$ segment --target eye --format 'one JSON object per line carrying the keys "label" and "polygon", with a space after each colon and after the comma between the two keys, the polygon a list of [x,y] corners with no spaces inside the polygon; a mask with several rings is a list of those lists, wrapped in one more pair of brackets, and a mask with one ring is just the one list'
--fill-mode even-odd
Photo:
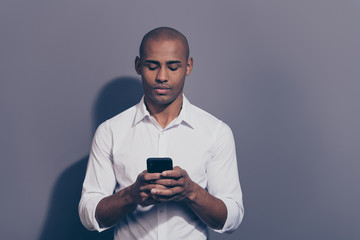
{"label": "eye", "polygon": [[178,70],[178,67],[170,67],[168,68],[172,71],[174,71]]}
{"label": "eye", "polygon": [[148,69],[152,71],[156,70],[158,67],[150,67],[149,65]]}
{"label": "eye", "polygon": [[157,69],[158,67],[158,66],[154,64],[151,64],[147,65],[147,66],[150,71],[153,71]]}
{"label": "eye", "polygon": [[171,71],[175,71],[179,69],[179,65],[177,64],[172,64],[168,65],[168,67]]}

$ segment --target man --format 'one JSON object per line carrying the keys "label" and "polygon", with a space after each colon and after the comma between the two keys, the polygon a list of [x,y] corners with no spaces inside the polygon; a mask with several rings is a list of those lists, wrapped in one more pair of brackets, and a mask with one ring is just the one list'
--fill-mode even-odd
{"label": "man", "polygon": [[[242,194],[238,178],[234,140],[230,128],[225,124],[211,115],[189,103],[183,94],[185,78],[190,74],[193,66],[193,60],[189,55],[188,40],[177,30],[166,27],[160,27],[147,33],[141,43],[139,54],[135,61],[135,70],[141,77],[145,95],[138,104],[101,124],[95,134],[90,155],[79,208],[81,221],[87,229],[101,231],[114,226],[115,239],[207,239],[207,226],[219,232],[233,232],[239,225],[243,216]],[[174,169],[158,173],[148,173],[146,169],[146,158],[166,156],[171,157],[175,165]]]}

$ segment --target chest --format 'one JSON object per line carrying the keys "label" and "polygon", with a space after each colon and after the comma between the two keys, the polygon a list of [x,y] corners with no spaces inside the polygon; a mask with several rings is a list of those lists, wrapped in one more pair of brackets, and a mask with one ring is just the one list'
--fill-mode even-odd
{"label": "chest", "polygon": [[212,141],[211,136],[206,135],[186,126],[179,126],[165,130],[161,130],[147,126],[141,126],[130,131],[126,134],[118,134],[117,139],[114,139],[113,152],[113,161],[115,173],[120,189],[132,184],[140,173],[146,169],[146,159],[150,157],[168,157],[172,158],[174,166],[179,166],[187,171],[191,179],[203,187],[205,187],[207,182],[206,173],[206,168],[207,162],[211,160],[211,149]]}

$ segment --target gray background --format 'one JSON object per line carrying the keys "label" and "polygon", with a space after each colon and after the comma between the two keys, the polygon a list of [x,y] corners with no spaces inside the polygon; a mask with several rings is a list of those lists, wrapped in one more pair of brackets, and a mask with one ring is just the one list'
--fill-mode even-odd
{"label": "gray background", "polygon": [[360,150],[360,80],[360,5],[359,1],[310,0],[298,1],[253,0],[231,1],[166,1],[24,0],[0,0],[0,138],[1,164],[0,171],[1,211],[0,239],[106,239],[110,233],[100,234],[85,231],[78,220],[77,207],[90,144],[95,127],[103,120],[137,102],[141,95],[140,82],[134,71],[133,64],[142,35],[152,28],[165,25],[179,29],[188,37],[195,63],[191,76],[187,79],[185,93],[191,101],[229,124],[233,130],[237,147],[240,176],[244,194],[245,218],[239,229],[230,236],[211,234],[211,239],[334,239],[360,239],[360,192],[359,188]]}

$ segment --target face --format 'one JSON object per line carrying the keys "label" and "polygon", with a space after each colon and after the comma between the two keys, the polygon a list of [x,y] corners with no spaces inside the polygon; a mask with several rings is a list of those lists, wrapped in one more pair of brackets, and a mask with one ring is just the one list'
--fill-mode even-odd
{"label": "face", "polygon": [[192,58],[187,59],[185,48],[180,40],[159,40],[149,39],[145,44],[142,58],[137,57],[135,61],[135,67],[138,74],[141,75],[146,103],[159,106],[165,106],[177,101],[182,100],[182,93],[186,76],[189,75],[192,69],[193,62]]}

